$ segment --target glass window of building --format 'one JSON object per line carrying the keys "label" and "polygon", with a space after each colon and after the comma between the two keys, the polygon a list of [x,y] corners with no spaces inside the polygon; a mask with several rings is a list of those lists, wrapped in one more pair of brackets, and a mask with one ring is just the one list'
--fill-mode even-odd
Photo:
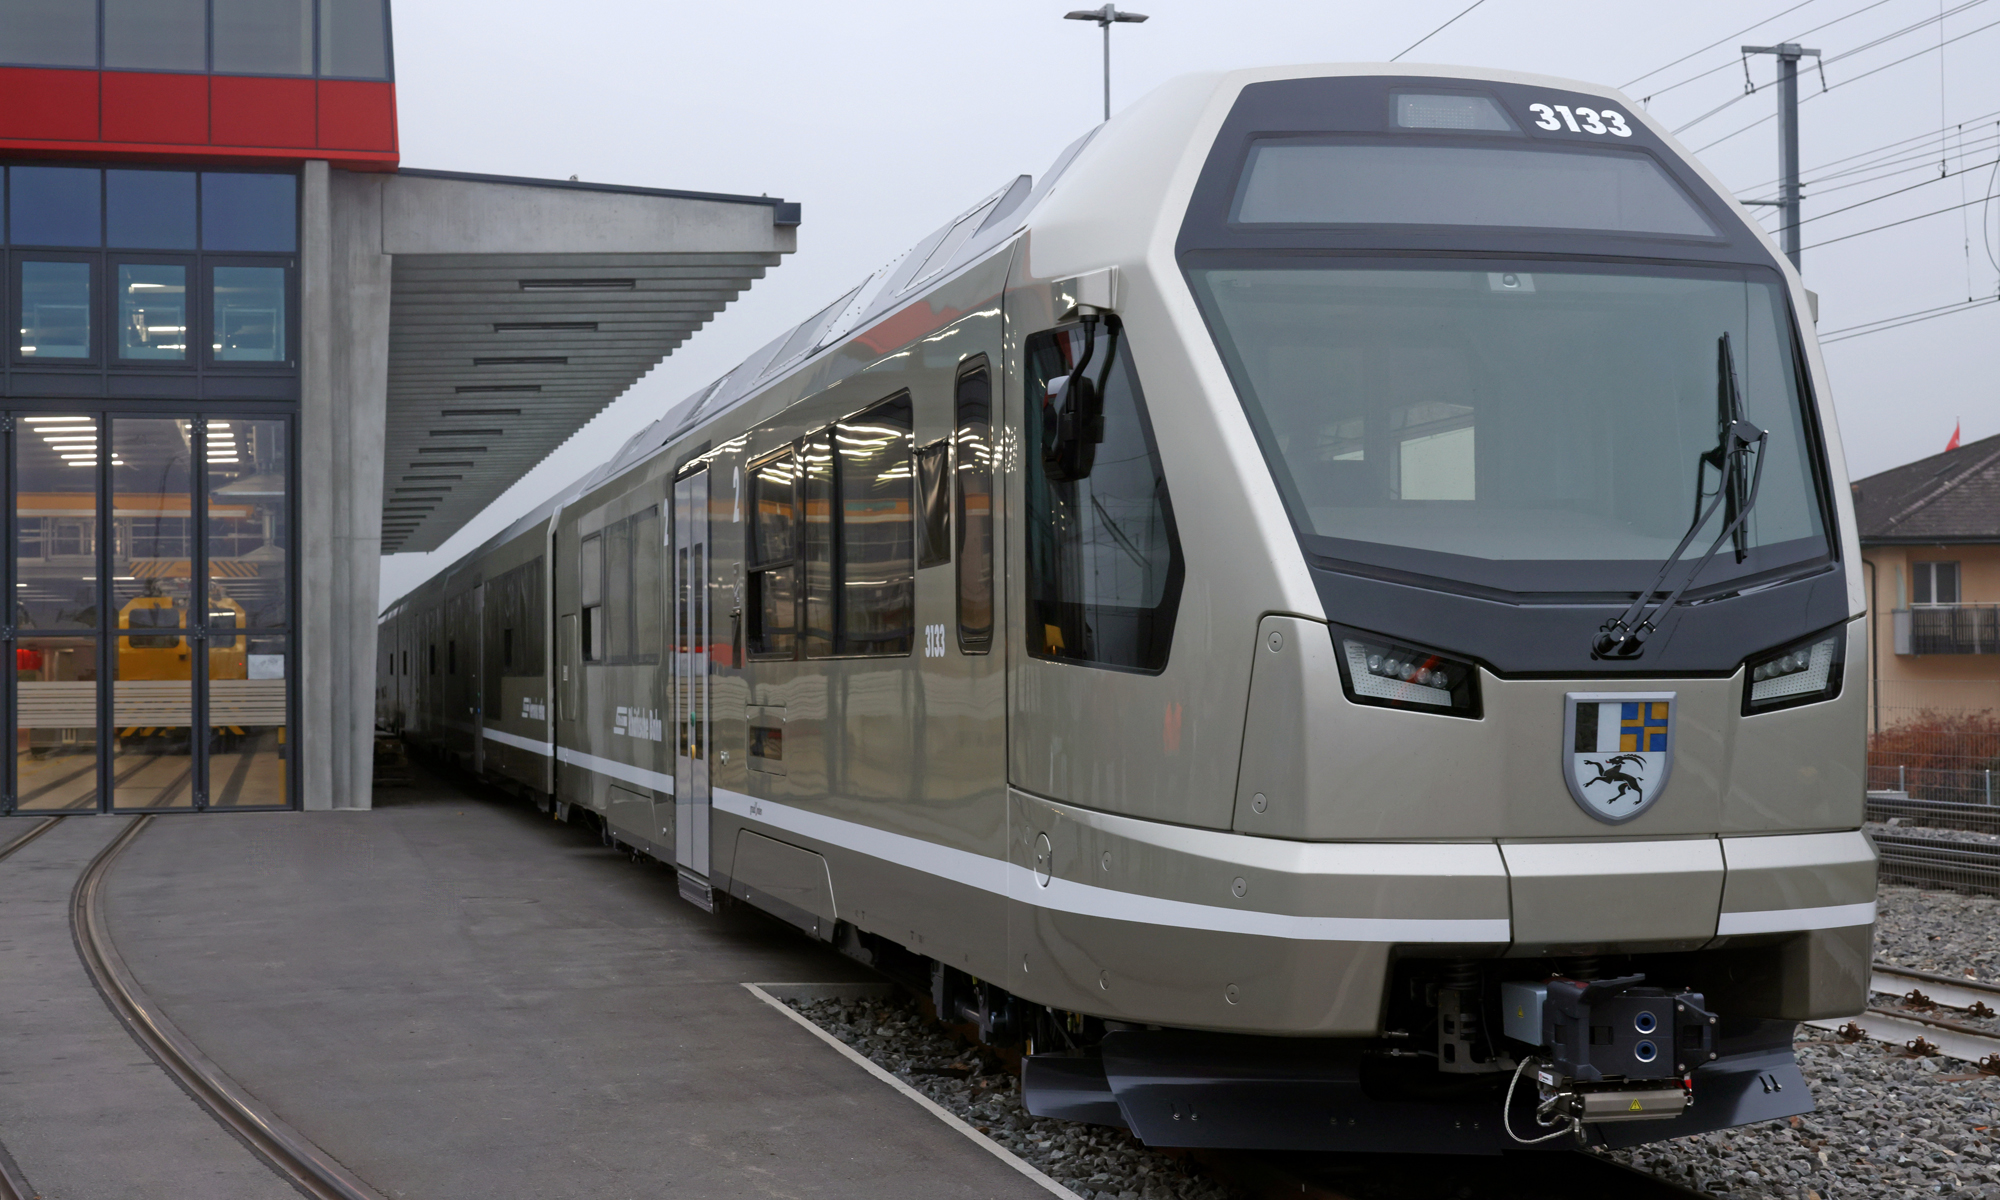
{"label": "glass window of building", "polygon": [[102,243],[100,190],[101,172],[92,168],[16,166],[10,169],[9,229],[11,242],[16,246],[97,247]]}
{"label": "glass window of building", "polygon": [[120,264],[118,268],[118,357],[122,360],[185,361],[188,332],[186,293],[186,267],[179,265]]}
{"label": "glass window of building", "polygon": [[283,421],[210,418],[205,423],[205,458],[209,496],[206,522],[210,596],[224,594],[233,600],[247,629],[281,628],[288,623],[287,560],[289,555],[287,426]]}
{"label": "glass window of building", "polygon": [[210,306],[212,325],[212,355],[216,362],[284,362],[286,357],[286,269],[279,267],[217,267],[213,268],[213,290]]}
{"label": "glass window of building", "polygon": [[292,253],[297,245],[296,178],[290,175],[204,172],[202,178],[202,246],[209,251]]}
{"label": "glass window of building", "polygon": [[213,0],[213,71],[220,74],[282,75],[299,76],[312,74],[312,0]]}
{"label": "glass window of building", "polygon": [[98,622],[96,553],[99,422],[96,417],[35,415],[20,418],[15,440],[17,584],[14,623],[25,629],[94,629]]}
{"label": "glass window of building", "polygon": [[195,802],[191,767],[194,720],[194,643],[187,633],[204,618],[192,609],[194,543],[192,485],[193,427],[188,420],[114,418],[111,423],[112,484],[110,604],[112,608],[113,670],[111,761],[115,809],[191,808]]}
{"label": "glass window of building", "polygon": [[388,22],[384,0],[319,0],[320,75],[360,79],[385,79],[388,74]]}
{"label": "glass window of building", "polygon": [[96,5],[69,0],[0,0],[0,63],[14,65],[91,68],[97,65]]}
{"label": "glass window of building", "polygon": [[103,66],[107,69],[133,69],[202,72],[206,69],[207,30],[206,25],[206,0],[103,0],[104,31]]}
{"label": "glass window of building", "polygon": [[19,263],[19,288],[17,310],[19,314],[18,353],[22,358],[37,360],[88,360],[91,356],[91,264],[77,261],[23,261]]}
{"label": "glass window of building", "polygon": [[105,171],[106,241],[111,247],[125,249],[168,250],[193,250],[196,246],[196,178],[194,172],[114,169]]}

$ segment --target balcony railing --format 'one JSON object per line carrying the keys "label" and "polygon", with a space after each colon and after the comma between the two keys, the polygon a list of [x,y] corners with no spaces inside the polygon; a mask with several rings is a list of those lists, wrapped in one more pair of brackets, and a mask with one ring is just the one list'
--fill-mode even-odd
{"label": "balcony railing", "polygon": [[1897,655],[1974,654],[2000,654],[2000,605],[1977,605],[1962,604],[1926,606],[1894,610],[1894,648]]}

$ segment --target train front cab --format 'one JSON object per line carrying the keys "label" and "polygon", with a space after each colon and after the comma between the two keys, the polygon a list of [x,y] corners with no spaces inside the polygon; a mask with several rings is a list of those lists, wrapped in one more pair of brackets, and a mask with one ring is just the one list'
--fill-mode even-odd
{"label": "train front cab", "polygon": [[[1620,97],[1530,76],[1449,77],[1415,68],[1405,75],[1250,73],[1171,84],[1104,129],[1031,229],[1007,297],[1023,467],[1011,496],[1010,595],[1027,598],[1011,653],[1009,988],[1056,1009],[1103,1014],[1112,1029],[1081,1076],[1052,1057],[1029,1098],[1052,1112],[1119,1120],[1166,1144],[1491,1150],[1509,1145],[1498,1090],[1529,1057],[1559,1129],[1574,1114],[1589,1140],[1625,1144],[1811,1110],[1789,1048],[1796,1021],[1857,1013],[1865,1001],[1876,868],[1861,822],[1863,665],[1856,547],[1824,377],[1799,281],[1703,171]],[[1075,467],[1069,430],[1101,417],[1109,487]],[[1116,391],[1126,372],[1148,415],[1116,454]],[[1659,1004],[1659,1035],[1604,1023],[1614,1008]],[[1151,494],[1119,484],[1143,450],[1160,465]],[[1169,152],[1192,128],[1218,131],[1185,159]],[[1583,1051],[1565,1047],[1564,1020],[1592,1029]],[[1529,1099],[1514,1131],[1540,1136]],[[1130,658],[1089,661],[1116,642]]]}

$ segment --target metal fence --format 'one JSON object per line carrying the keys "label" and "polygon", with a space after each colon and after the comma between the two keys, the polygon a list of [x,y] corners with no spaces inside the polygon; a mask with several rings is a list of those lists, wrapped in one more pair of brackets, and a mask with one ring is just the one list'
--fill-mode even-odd
{"label": "metal fence", "polygon": [[2000,895],[2000,847],[1927,836],[1879,833],[1872,836],[1880,857],[1880,877],[1885,882],[1899,882]]}
{"label": "metal fence", "polygon": [[1895,791],[1870,791],[1866,798],[1866,818],[1873,822],[1896,822],[1900,825],[1964,830],[2000,835],[2000,806],[1917,800]]}
{"label": "metal fence", "polygon": [[1989,805],[2000,802],[2000,779],[2000,717],[1992,710],[1962,710],[1900,708],[1884,710],[1881,730],[1869,736],[1867,787],[1870,792],[1895,792],[1915,801]]}

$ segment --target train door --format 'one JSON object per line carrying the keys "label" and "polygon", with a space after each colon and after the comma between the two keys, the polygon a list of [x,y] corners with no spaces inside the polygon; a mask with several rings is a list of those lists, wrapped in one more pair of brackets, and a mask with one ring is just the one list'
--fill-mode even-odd
{"label": "train door", "polygon": [[484,646],[486,585],[482,582],[473,589],[471,599],[471,611],[468,632],[471,649],[469,673],[469,708],[472,718],[472,760],[474,774],[484,774],[484,700],[483,677],[485,666],[485,653]]}
{"label": "train door", "polygon": [[705,468],[679,478],[673,485],[673,528],[670,543],[672,613],[670,650],[675,729],[674,809],[676,865],[684,871],[706,879],[710,864],[710,778],[709,774],[711,641],[709,590],[709,477]]}

